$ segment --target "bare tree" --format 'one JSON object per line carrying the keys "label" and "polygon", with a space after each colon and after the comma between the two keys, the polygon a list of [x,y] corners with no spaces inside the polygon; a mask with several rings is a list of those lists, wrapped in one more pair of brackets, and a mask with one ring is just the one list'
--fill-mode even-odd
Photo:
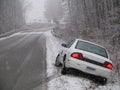
{"label": "bare tree", "polygon": [[58,20],[62,19],[62,15],[63,15],[61,4],[60,0],[47,0],[46,8],[45,13],[46,18],[49,20]]}

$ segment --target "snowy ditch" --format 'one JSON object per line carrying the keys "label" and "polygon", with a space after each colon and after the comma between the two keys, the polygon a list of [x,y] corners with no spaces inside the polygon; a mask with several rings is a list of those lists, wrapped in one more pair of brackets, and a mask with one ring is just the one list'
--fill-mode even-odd
{"label": "snowy ditch", "polygon": [[120,90],[120,88],[119,83],[113,83],[115,84],[109,83],[108,84],[101,86],[103,85],[98,85],[92,81],[88,79],[80,77],[77,77],[73,75],[61,75],[60,70],[61,69],[54,66],[55,60],[56,57],[62,47],[61,48],[61,44],[63,41],[55,37],[51,34],[51,31],[49,31],[45,33],[46,38],[47,50],[47,69],[48,85],[47,83],[48,90]]}

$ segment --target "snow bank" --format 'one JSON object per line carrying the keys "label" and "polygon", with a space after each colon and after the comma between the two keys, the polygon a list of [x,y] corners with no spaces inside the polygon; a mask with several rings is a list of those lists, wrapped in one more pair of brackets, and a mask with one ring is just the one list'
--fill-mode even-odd
{"label": "snow bank", "polygon": [[[53,36],[52,37],[51,31],[50,31],[46,32],[45,36],[46,34],[46,38],[47,52],[47,56],[46,54],[47,58],[46,56],[47,60],[47,67],[48,71],[47,69],[47,75],[50,76],[54,74],[55,69],[54,65],[55,61],[55,59],[61,49],[61,46],[62,40],[59,40]],[[59,41],[59,42],[58,43],[58,41]]]}
{"label": "snow bank", "polygon": [[[3,37],[0,38],[0,40],[4,40],[12,37],[15,36],[19,35],[21,33],[17,32],[19,33],[14,33],[14,34]],[[6,35],[7,35],[7,34],[6,33]]]}

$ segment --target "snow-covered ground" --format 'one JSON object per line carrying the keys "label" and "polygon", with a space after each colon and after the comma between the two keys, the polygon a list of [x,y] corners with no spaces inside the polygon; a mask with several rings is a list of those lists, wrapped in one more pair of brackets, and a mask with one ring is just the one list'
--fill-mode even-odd
{"label": "snow-covered ground", "polygon": [[47,43],[47,68],[48,84],[48,90],[120,90],[120,87],[118,83],[113,84],[109,82],[108,84],[101,86],[103,85],[99,85],[90,80],[87,79],[82,77],[78,77],[73,75],[61,75],[60,72],[61,69],[54,66],[55,60],[56,57],[58,53],[62,47],[61,48],[61,44],[63,41],[53,36],[50,31],[46,32],[45,34],[47,38],[46,45]]}

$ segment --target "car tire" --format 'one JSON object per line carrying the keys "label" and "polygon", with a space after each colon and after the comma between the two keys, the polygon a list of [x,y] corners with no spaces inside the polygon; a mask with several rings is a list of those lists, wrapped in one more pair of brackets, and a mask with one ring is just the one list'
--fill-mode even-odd
{"label": "car tire", "polygon": [[61,70],[61,74],[66,75],[66,71],[67,73],[65,66],[63,65]]}
{"label": "car tire", "polygon": [[100,77],[99,80],[99,82],[103,85],[105,85],[107,82],[107,78]]}
{"label": "car tire", "polygon": [[[61,74],[66,75],[67,73],[67,68],[65,66],[65,61],[64,59],[63,61],[63,66],[62,64]],[[65,59],[65,57],[63,58]]]}
{"label": "car tire", "polygon": [[55,61],[55,65],[56,67],[60,67],[59,56],[59,54],[58,54]]}
{"label": "car tire", "polygon": [[102,78],[101,81],[102,79],[102,83],[103,85],[107,83],[107,78]]}

